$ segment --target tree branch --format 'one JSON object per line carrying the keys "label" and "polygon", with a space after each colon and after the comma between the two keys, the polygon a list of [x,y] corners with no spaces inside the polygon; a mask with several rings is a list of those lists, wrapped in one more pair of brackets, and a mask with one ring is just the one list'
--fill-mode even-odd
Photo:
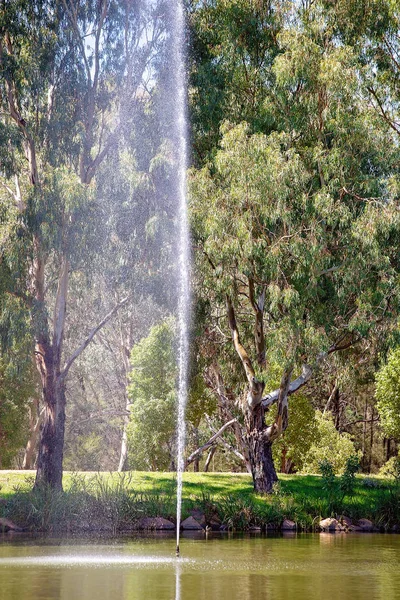
{"label": "tree branch", "polygon": [[352,421],[348,422],[341,426],[341,430],[345,429],[350,426],[355,424],[362,423],[380,422],[380,417],[378,416],[376,417],[369,419],[359,419]]}
{"label": "tree branch", "polygon": [[249,357],[245,349],[241,343],[236,322],[235,314],[231,298],[227,294],[226,298],[227,306],[228,320],[232,335],[232,337],[235,349],[241,361],[244,368],[249,385],[248,404],[252,408],[262,401],[262,395],[265,386],[264,382],[259,381],[255,376],[255,372]]}
{"label": "tree branch", "polygon": [[[326,358],[330,354],[347,349],[359,342],[361,337],[355,338],[357,339],[352,338],[346,342],[344,342],[345,336],[343,336],[325,352],[321,352],[317,357],[313,366],[306,364],[303,365],[301,375],[291,382],[288,387],[288,396],[296,392],[309,382],[314,372]],[[262,402],[265,409],[278,401],[280,390],[280,388],[271,392],[262,398]]]}
{"label": "tree branch", "polygon": [[[242,461],[248,466],[248,461],[246,461],[245,456],[240,452],[236,448],[230,444],[221,436],[220,436],[216,442],[223,445],[226,449],[234,454],[238,459]],[[215,433],[215,429],[212,425],[210,417],[206,413],[205,417],[208,425],[211,431]],[[238,421],[232,425],[235,430],[239,425]],[[252,471],[248,469],[250,473]]]}
{"label": "tree branch", "polygon": [[253,380],[255,377],[255,372],[249,357],[245,349],[241,343],[237,326],[233,305],[230,297],[227,295],[226,299],[227,305],[227,309],[229,326],[231,330],[232,337],[235,349],[241,361],[245,371],[249,384],[251,385]]}
{"label": "tree branch", "polygon": [[61,378],[64,379],[73,363],[86,348],[93,339],[96,334],[114,315],[119,309],[127,303],[130,297],[128,296],[118,303],[114,307],[95,328],[93,328],[89,335],[84,341],[77,349],[66,363],[61,373]]}
{"label": "tree branch", "polygon": [[194,461],[196,457],[200,455],[207,449],[214,444],[214,443],[222,434],[227,428],[237,422],[237,419],[232,419],[232,420],[224,424],[204,445],[194,451],[187,459],[185,463],[185,468]]}
{"label": "tree branch", "polygon": [[376,101],[379,107],[379,111],[384,119],[393,130],[398,134],[400,134],[400,130],[396,125],[389,117],[384,109],[382,101],[379,98],[376,92],[372,87],[368,87],[367,90],[372,94]]}
{"label": "tree branch", "polygon": [[255,314],[255,320],[254,333],[257,356],[257,361],[260,366],[264,368],[266,367],[266,352],[263,322],[263,313],[265,301],[265,286],[261,295],[257,301],[255,297],[255,289],[253,277],[248,277],[249,287],[249,299]]}
{"label": "tree branch", "polygon": [[275,421],[271,426],[267,428],[265,434],[267,439],[271,442],[277,439],[286,429],[288,425],[288,395],[290,383],[290,378],[294,367],[291,364],[284,372],[278,394],[278,413]]}

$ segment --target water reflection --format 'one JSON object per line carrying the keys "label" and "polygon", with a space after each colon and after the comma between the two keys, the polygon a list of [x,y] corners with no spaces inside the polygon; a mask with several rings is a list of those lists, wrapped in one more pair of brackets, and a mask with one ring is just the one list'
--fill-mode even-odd
{"label": "water reflection", "polygon": [[177,561],[175,569],[175,600],[181,600],[181,567],[179,562]]}
{"label": "water reflection", "polygon": [[398,567],[400,555],[400,536],[375,534],[338,536],[330,533],[329,537],[316,535],[299,535],[289,538],[231,536],[230,540],[210,535],[208,540],[184,538],[182,542],[182,558],[175,559],[173,540],[116,540],[101,544],[61,543],[49,540],[38,545],[27,544],[22,542],[0,543],[0,600],[208,600],[213,597],[222,600],[255,600],[272,598],[276,600],[307,600],[314,598],[353,600],[393,600],[399,597],[400,577]]}

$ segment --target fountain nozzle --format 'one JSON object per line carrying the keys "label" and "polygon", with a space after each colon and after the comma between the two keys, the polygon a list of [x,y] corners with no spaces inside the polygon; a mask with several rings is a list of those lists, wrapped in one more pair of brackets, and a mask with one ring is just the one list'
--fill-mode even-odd
{"label": "fountain nozzle", "polygon": [[180,556],[180,552],[179,545],[177,545],[176,550],[176,557],[179,557]]}

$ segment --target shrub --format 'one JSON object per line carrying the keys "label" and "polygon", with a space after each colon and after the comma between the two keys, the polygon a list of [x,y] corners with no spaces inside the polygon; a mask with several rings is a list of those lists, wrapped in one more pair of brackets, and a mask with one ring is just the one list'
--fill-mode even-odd
{"label": "shrub", "polygon": [[391,477],[400,478],[400,457],[399,455],[390,458],[379,470],[379,475],[387,476]]}
{"label": "shrub", "polygon": [[353,496],[355,483],[355,475],[359,468],[359,459],[357,455],[353,455],[348,458],[343,472],[340,477],[336,477],[334,468],[331,462],[325,459],[320,462],[320,471],[322,475],[323,483],[323,489],[326,494],[327,508],[328,512],[332,515],[343,512],[343,504],[344,498]]}
{"label": "shrub", "polygon": [[330,413],[322,413],[316,410],[316,418],[318,426],[318,436],[315,442],[312,444],[305,457],[302,472],[304,474],[310,474],[319,472],[321,462],[326,460],[331,464],[335,474],[341,473],[345,470],[348,458],[357,454],[353,443],[348,434],[338,432],[335,427]]}

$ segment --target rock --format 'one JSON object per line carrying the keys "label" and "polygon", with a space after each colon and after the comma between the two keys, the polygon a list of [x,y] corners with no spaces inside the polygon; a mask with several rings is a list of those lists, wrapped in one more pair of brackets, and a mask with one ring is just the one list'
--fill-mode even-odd
{"label": "rock", "polygon": [[319,527],[320,527],[322,531],[327,531],[332,532],[339,531],[343,531],[346,529],[334,518],[328,518],[321,520],[319,523]]}
{"label": "rock", "polygon": [[174,524],[170,521],[161,517],[155,517],[153,518],[149,517],[145,517],[140,519],[138,523],[138,529],[162,530],[175,530],[176,528]]}
{"label": "rock", "polygon": [[348,517],[343,515],[340,521],[342,525],[348,528],[353,525],[352,520]]}
{"label": "rock", "polygon": [[196,531],[203,530],[203,528],[200,524],[193,516],[189,516],[188,518],[183,521],[182,520],[181,526],[183,530],[189,530]]}
{"label": "rock", "polygon": [[19,532],[24,531],[19,527],[13,523],[10,519],[6,518],[0,518],[0,528],[3,532],[14,531]]}
{"label": "rock", "polygon": [[398,524],[394,524],[391,529],[390,531],[394,533],[400,533],[400,525]]}
{"label": "rock", "polygon": [[366,519],[362,518],[364,519],[360,519],[356,524],[359,528],[360,526],[361,531],[370,532],[371,532],[374,530],[374,526],[372,522],[370,520]]}
{"label": "rock", "polygon": [[248,531],[253,533],[257,533],[261,532],[261,527],[257,526],[250,526],[248,530]]}
{"label": "rock", "polygon": [[203,528],[206,526],[206,520],[205,515],[201,510],[197,509],[193,509],[190,514]]}
{"label": "rock", "polygon": [[362,528],[356,525],[352,524],[347,527],[347,530],[350,532],[361,532],[363,531]]}
{"label": "rock", "polygon": [[282,524],[282,530],[290,531],[292,530],[296,530],[297,527],[295,522],[291,520],[287,519],[285,519]]}

